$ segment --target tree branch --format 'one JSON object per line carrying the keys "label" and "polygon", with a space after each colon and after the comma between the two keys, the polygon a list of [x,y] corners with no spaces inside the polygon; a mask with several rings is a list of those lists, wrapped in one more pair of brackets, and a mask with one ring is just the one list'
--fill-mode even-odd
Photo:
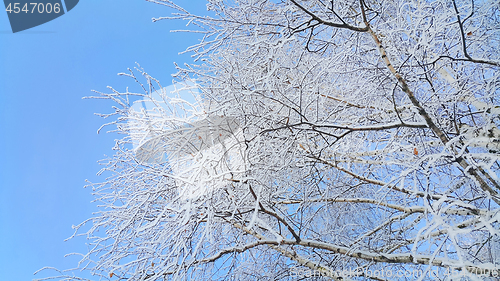
{"label": "tree branch", "polygon": [[338,23],[334,23],[326,21],[317,16],[313,13],[308,10],[294,0],[290,0],[290,1],[303,11],[310,16],[315,20],[323,24],[334,27],[346,29],[359,32],[364,32],[368,31],[368,27],[357,27],[344,23],[340,24]]}

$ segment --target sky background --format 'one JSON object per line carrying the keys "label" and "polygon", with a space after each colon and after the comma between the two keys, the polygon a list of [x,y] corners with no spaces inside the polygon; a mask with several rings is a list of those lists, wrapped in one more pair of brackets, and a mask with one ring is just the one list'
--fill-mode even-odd
{"label": "sky background", "polygon": [[[81,97],[96,95],[90,90],[109,92],[107,85],[121,91],[136,84],[130,79],[116,75],[134,67],[136,61],[152,76],[160,80],[163,86],[171,85],[171,74],[175,73],[174,62],[181,64],[192,61],[189,55],[177,55],[180,51],[197,42],[199,37],[195,34],[171,33],[170,29],[185,29],[185,21],[160,21],[152,24],[151,17],[169,16],[172,11],[164,6],[140,0],[88,0],[80,2],[74,9],[62,16],[42,25],[14,34],[12,33],[6,11],[0,12],[0,235],[0,280],[31,280],[55,275],[55,271],[44,271],[34,276],[34,272],[45,266],[67,269],[75,267],[79,258],[75,256],[64,258],[66,254],[74,252],[87,253],[86,238],[80,237],[64,242],[73,233],[72,226],[92,217],[92,213],[98,210],[91,194],[92,190],[84,187],[86,179],[93,182],[99,182],[105,179],[96,175],[100,168],[97,161],[113,154],[112,148],[117,134],[97,133],[97,129],[106,121],[93,113],[111,113],[113,103],[105,100],[88,100]],[[179,5],[197,14],[206,13],[205,0],[178,0]]]}

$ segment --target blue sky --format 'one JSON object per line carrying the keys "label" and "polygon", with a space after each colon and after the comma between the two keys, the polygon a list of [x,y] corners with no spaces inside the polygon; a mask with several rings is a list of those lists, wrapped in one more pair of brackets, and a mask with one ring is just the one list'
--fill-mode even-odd
{"label": "blue sky", "polygon": [[[16,34],[12,34],[6,12],[0,12],[0,255],[0,280],[27,280],[49,276],[54,272],[43,272],[34,276],[35,271],[45,266],[50,266],[65,269],[76,266],[77,257],[64,258],[65,254],[73,252],[86,252],[86,240],[82,237],[63,242],[73,233],[71,227],[92,216],[92,212],[97,211],[90,189],[84,189],[85,179],[95,182],[103,181],[96,174],[100,168],[96,161],[114,153],[111,149],[118,135],[101,133],[97,135],[97,130],[105,121],[93,113],[111,113],[112,102],[100,100],[82,100],[82,97],[93,95],[91,90],[108,91],[107,85],[123,92],[127,86],[134,86],[134,81],[116,75],[135,66],[136,61],[150,74],[160,80],[165,87],[171,83],[171,74],[175,73],[174,62],[181,64],[192,60],[189,56],[177,54],[198,41],[198,36],[181,33],[169,33],[170,29],[185,28],[186,21],[161,21],[153,24],[150,18],[169,15],[171,11],[166,7],[140,0],[83,0],[70,12],[50,22]],[[194,13],[206,13],[205,1],[200,0],[175,1]]]}

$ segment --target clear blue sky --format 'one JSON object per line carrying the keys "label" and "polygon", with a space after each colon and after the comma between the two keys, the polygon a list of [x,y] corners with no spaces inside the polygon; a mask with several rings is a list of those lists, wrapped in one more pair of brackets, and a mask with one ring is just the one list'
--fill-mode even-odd
{"label": "clear blue sky", "polygon": [[[63,270],[76,266],[77,257],[64,258],[65,254],[73,252],[86,252],[86,239],[80,237],[67,242],[62,241],[73,233],[71,227],[92,216],[92,212],[97,211],[90,189],[84,189],[85,179],[95,182],[105,180],[95,175],[100,168],[96,161],[114,153],[111,149],[117,135],[96,132],[104,120],[93,113],[110,113],[112,102],[99,100],[82,100],[82,97],[92,95],[91,90],[106,91],[108,85],[123,91],[128,86],[134,86],[133,81],[117,74],[135,66],[136,61],[149,73],[160,80],[165,87],[171,83],[171,74],[175,72],[173,62],[182,63],[191,61],[189,55],[177,56],[178,52],[197,42],[197,36],[183,33],[169,33],[170,29],[185,28],[186,21],[161,21],[153,24],[150,18],[169,15],[171,11],[166,7],[139,0],[83,0],[70,12],[48,23],[12,35],[6,12],[0,10],[0,222],[0,280],[28,280],[49,276],[52,272],[43,272],[34,276],[33,272],[45,266],[52,266]],[[198,13],[206,13],[205,1],[200,0],[182,0],[177,2],[189,10]]]}

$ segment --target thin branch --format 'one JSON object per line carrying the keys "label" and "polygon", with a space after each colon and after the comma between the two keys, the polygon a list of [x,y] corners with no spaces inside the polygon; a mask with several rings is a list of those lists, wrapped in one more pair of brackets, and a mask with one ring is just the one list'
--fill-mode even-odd
{"label": "thin branch", "polygon": [[[315,199],[299,200],[292,200],[276,201],[273,203],[280,204],[299,204],[309,202],[325,202],[348,203],[366,203],[385,207],[409,214],[420,213],[425,213],[429,211],[428,208],[420,206],[405,207],[398,205],[385,202],[373,199],[367,198],[313,198]],[[472,206],[468,206],[467,208],[463,209],[458,209],[454,208],[446,209],[443,214],[452,215],[471,216],[469,215],[488,216],[494,213],[484,209],[478,209]]]}
{"label": "thin branch", "polygon": [[310,16],[315,20],[323,24],[334,27],[339,28],[348,29],[354,31],[360,32],[364,32],[368,31],[368,27],[356,27],[348,24],[342,23],[343,24],[329,22],[324,20],[317,16],[313,13],[308,10],[294,0],[290,0],[290,1],[303,11]]}

